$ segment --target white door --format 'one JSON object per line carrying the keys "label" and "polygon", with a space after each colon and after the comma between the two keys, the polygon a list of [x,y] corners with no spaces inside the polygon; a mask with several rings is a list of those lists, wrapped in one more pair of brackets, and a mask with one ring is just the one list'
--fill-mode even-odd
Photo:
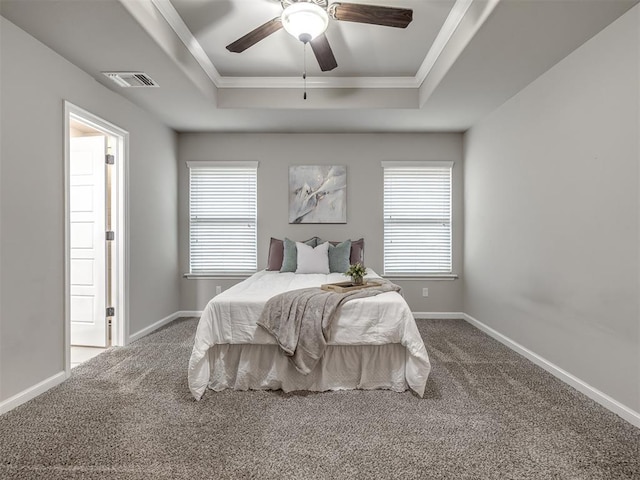
{"label": "white door", "polygon": [[71,344],[102,347],[107,347],[106,295],[105,220],[105,170],[106,136],[89,136],[87,137],[71,137],[70,142],[70,308],[71,332]]}

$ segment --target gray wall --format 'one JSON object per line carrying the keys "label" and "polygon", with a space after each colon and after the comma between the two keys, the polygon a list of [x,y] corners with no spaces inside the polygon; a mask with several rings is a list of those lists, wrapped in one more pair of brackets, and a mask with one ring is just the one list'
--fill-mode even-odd
{"label": "gray wall", "polygon": [[[462,199],[462,134],[235,134],[179,134],[179,161],[180,265],[184,273],[188,272],[188,171],[185,161],[258,160],[258,268],[263,269],[266,265],[270,237],[301,240],[315,235],[332,240],[365,238],[365,263],[379,273],[383,273],[382,160],[449,160],[455,162],[453,188],[453,271],[462,275],[462,228],[463,224]],[[288,166],[298,164],[347,164],[348,193],[347,208],[347,225],[288,225]],[[414,312],[461,311],[461,280],[430,281],[424,280],[397,281],[402,285],[408,302]],[[215,286],[220,285],[225,289],[235,282],[226,280],[204,280],[182,279],[182,310],[201,310],[215,293]],[[423,298],[421,293],[424,286],[429,287],[429,297]]]}
{"label": "gray wall", "polygon": [[177,260],[177,186],[176,134],[120,96],[101,86],[93,79],[5,19],[1,18],[1,59],[0,96],[2,100],[1,121],[0,212],[1,216],[0,247],[0,402],[64,370],[63,360],[64,338],[64,255],[63,100],[67,100],[130,132],[129,180],[130,236],[130,332],[134,333],[179,310],[179,272]]}
{"label": "gray wall", "polygon": [[640,412],[639,221],[640,10],[637,6],[530,85],[465,134],[465,166],[464,311],[634,410]]}

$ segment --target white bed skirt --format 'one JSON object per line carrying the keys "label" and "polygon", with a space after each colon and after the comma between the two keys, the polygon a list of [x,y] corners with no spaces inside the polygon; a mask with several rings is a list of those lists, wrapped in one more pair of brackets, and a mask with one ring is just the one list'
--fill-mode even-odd
{"label": "white bed skirt", "polygon": [[226,389],[243,390],[280,389],[286,392],[301,390],[317,391],[363,389],[388,389],[398,392],[406,391],[409,387],[406,379],[407,349],[400,344],[343,346],[330,344],[315,369],[307,375],[300,374],[287,357],[282,354],[277,345],[224,344],[213,346],[209,351],[210,377],[209,388],[218,391]]}

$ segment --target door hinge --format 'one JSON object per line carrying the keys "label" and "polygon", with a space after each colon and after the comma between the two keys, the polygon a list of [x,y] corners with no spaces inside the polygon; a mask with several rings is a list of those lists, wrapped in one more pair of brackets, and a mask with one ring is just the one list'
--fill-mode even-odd
{"label": "door hinge", "polygon": [[111,241],[115,240],[115,235],[114,231],[106,231],[106,239],[107,241]]}
{"label": "door hinge", "polygon": [[106,310],[106,317],[111,317],[115,316],[115,308],[113,307],[107,307]]}
{"label": "door hinge", "polygon": [[105,154],[105,160],[106,164],[111,165],[113,165],[115,162],[115,156],[111,154],[107,154],[106,156]]}

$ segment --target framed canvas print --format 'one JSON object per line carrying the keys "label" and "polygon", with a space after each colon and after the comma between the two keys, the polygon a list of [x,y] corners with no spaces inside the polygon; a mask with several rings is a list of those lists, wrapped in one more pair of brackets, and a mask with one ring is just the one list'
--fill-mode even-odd
{"label": "framed canvas print", "polygon": [[293,224],[310,223],[346,223],[346,166],[325,165],[319,166],[298,165],[289,167],[289,223]]}

